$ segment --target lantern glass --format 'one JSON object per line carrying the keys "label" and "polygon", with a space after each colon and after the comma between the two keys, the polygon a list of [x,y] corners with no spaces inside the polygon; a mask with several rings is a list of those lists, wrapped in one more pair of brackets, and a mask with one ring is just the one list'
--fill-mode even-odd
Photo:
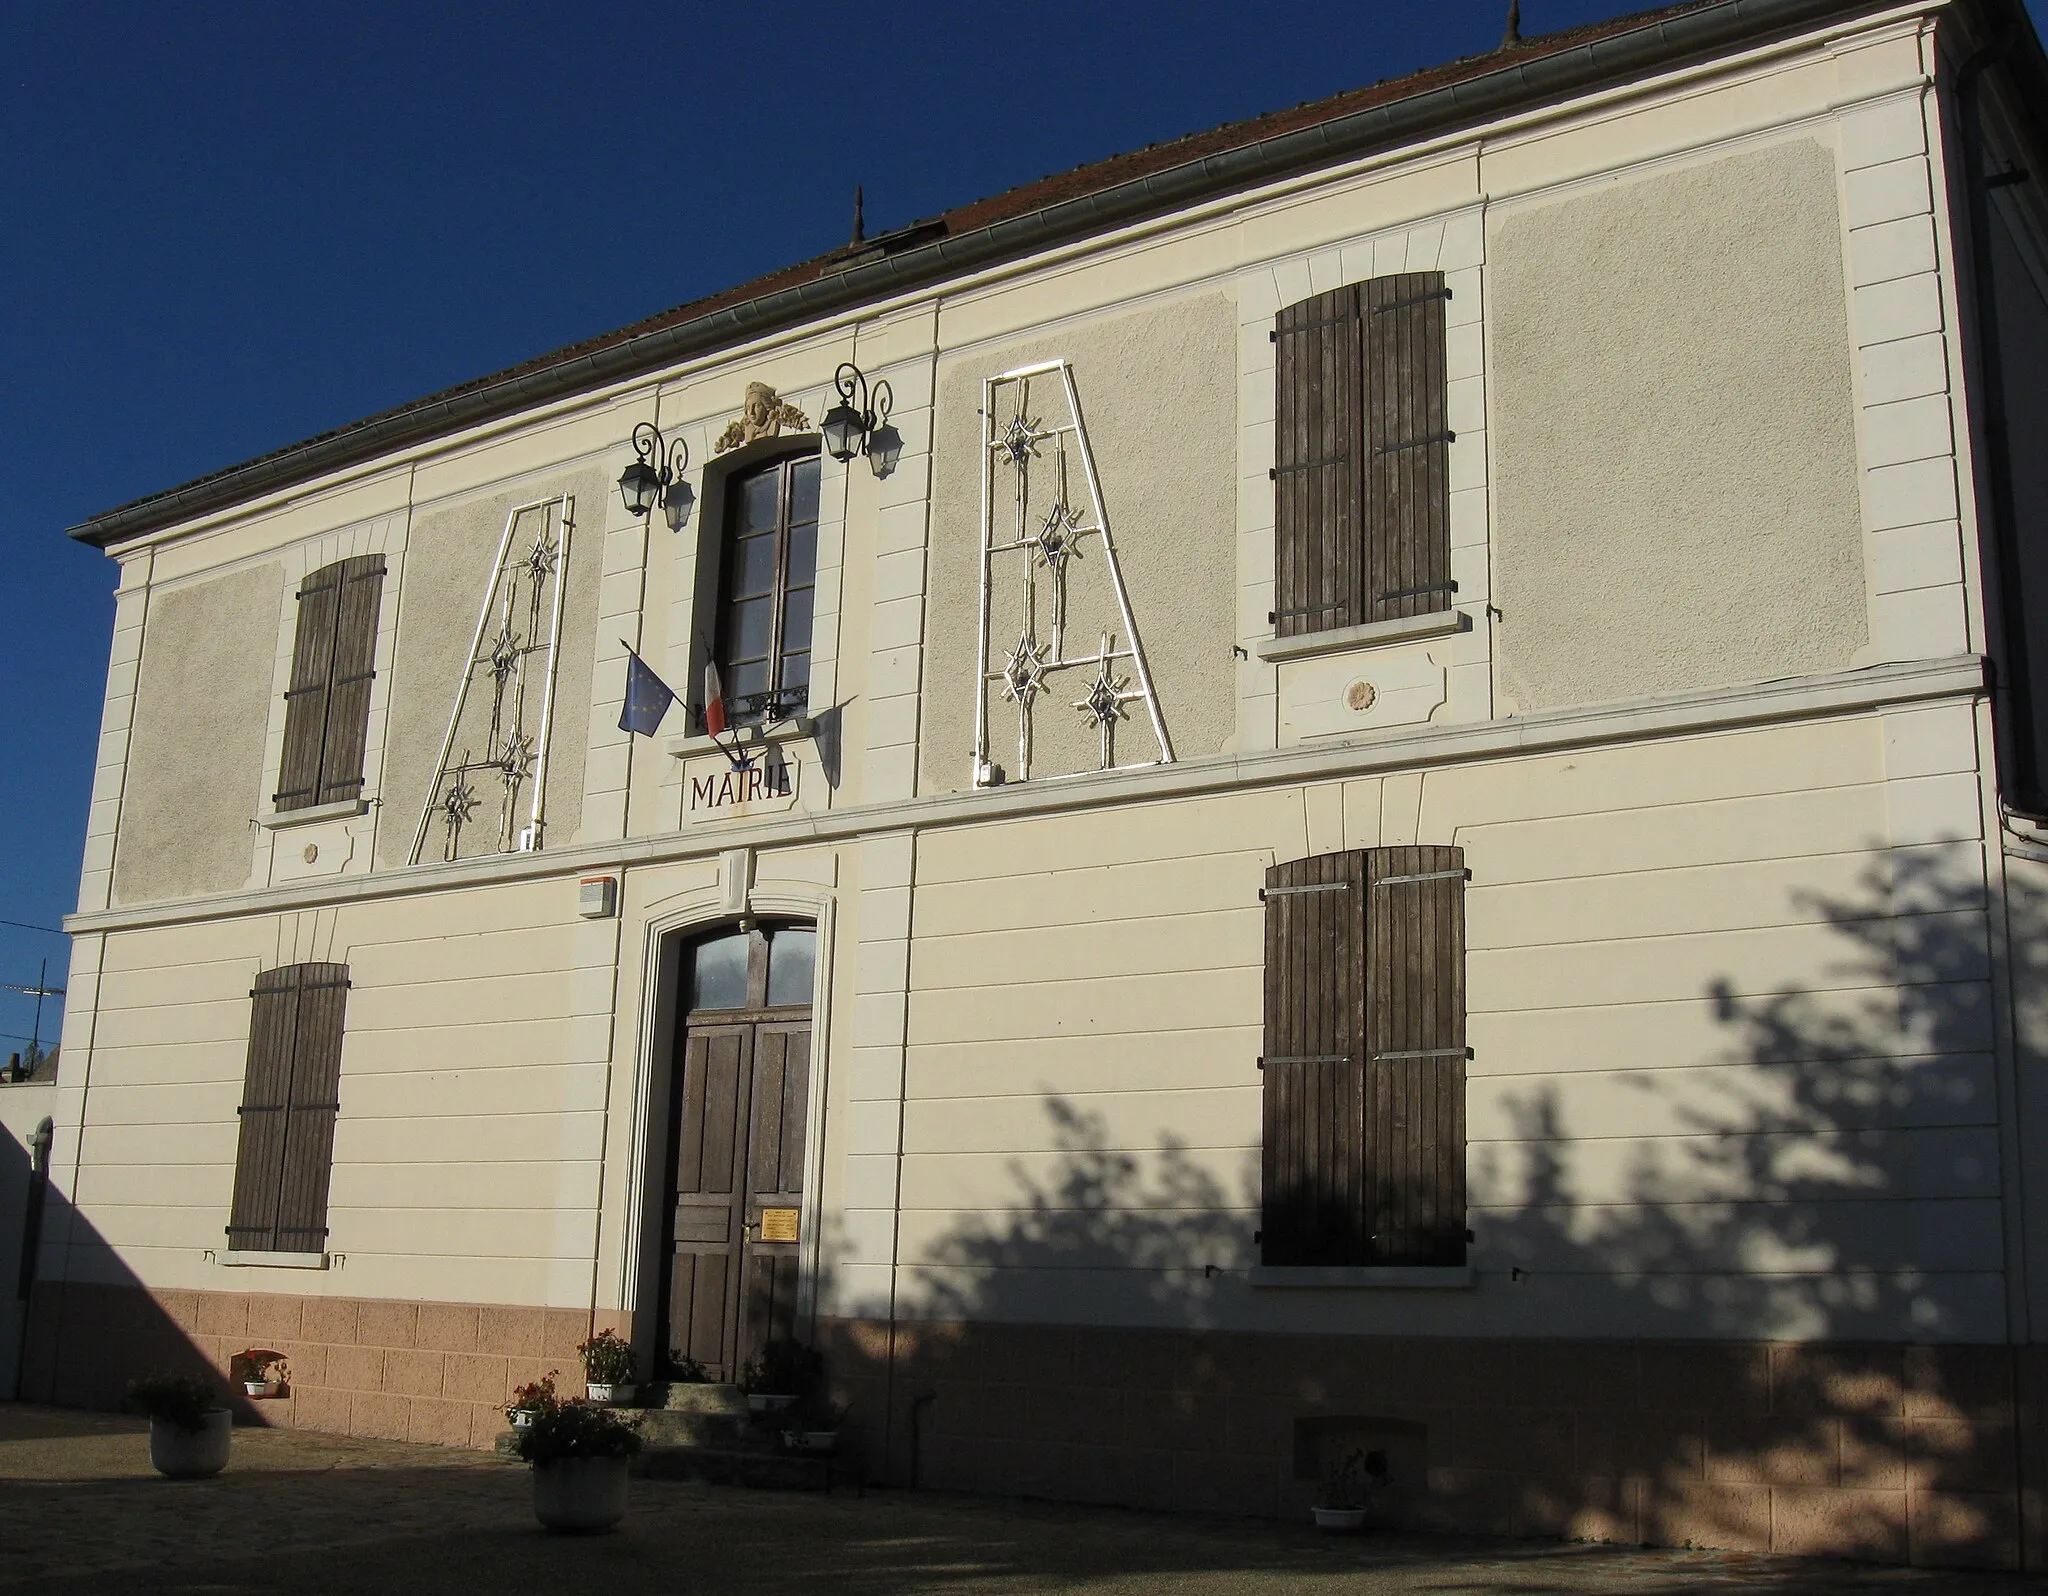
{"label": "lantern glass", "polygon": [[873,430],[868,439],[866,452],[873,474],[878,478],[887,478],[896,468],[903,452],[904,440],[900,432],[892,424],[885,424]]}
{"label": "lantern glass", "polygon": [[667,523],[671,531],[680,532],[689,521],[694,502],[694,492],[686,481],[677,480],[662,494],[662,504]]}
{"label": "lantern glass", "polygon": [[862,420],[859,414],[848,404],[842,401],[826,414],[821,424],[821,431],[826,449],[835,460],[843,463],[851,460],[861,449]]}
{"label": "lantern glass", "polygon": [[660,479],[653,467],[644,460],[635,460],[624,469],[618,483],[625,507],[636,517],[644,517],[651,511],[661,491]]}

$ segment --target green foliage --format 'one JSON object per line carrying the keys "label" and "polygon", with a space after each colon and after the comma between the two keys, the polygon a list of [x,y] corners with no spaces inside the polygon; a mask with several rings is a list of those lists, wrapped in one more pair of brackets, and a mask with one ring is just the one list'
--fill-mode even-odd
{"label": "green foliage", "polygon": [[573,1401],[535,1409],[530,1425],[517,1431],[517,1454],[528,1463],[544,1464],[562,1459],[582,1457],[630,1457],[641,1449],[643,1442],[632,1420],[610,1408]]}
{"label": "green foliage", "polygon": [[586,1380],[590,1384],[615,1385],[632,1383],[635,1378],[636,1361],[632,1346],[608,1329],[579,1344],[578,1350],[583,1362]]}
{"label": "green foliage", "polygon": [[152,1420],[161,1420],[189,1433],[197,1433],[204,1428],[206,1414],[223,1407],[220,1394],[211,1382],[196,1377],[158,1373],[130,1382],[125,1403],[130,1410]]}
{"label": "green foliage", "polygon": [[671,1348],[666,1356],[662,1378],[675,1383],[707,1383],[709,1378],[707,1369],[699,1360]]}
{"label": "green foliage", "polygon": [[1367,1506],[1371,1495],[1387,1483],[1389,1471],[1386,1453],[1381,1450],[1356,1449],[1331,1463],[1324,1469],[1322,1506],[1339,1509],[1361,1509]]}
{"label": "green foliage", "polygon": [[743,1365],[740,1385],[748,1393],[793,1395],[806,1399],[821,1387],[824,1375],[823,1358],[814,1349],[794,1339],[780,1338],[765,1343],[759,1356]]}

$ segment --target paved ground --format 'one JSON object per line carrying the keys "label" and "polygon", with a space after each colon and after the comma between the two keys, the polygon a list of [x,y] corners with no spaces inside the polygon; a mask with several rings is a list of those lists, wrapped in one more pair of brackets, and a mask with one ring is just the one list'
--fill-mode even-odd
{"label": "paved ground", "polygon": [[487,1455],[286,1431],[238,1430],[230,1471],[209,1482],[166,1482],[147,1466],[145,1425],[127,1419],[0,1403],[0,1585],[62,1596],[151,1591],[202,1593],[290,1592],[297,1596],[519,1596],[560,1591],[701,1596],[1010,1596],[1050,1591],[1085,1596],[1529,1596],[1621,1592],[1831,1596],[1894,1591],[1962,1596],[2044,1596],[2048,1583],[2016,1577],[1923,1572],[1732,1555],[1422,1537],[1324,1538],[1305,1528],[910,1493],[823,1496],[756,1492],[636,1478],[630,1516],[620,1532],[592,1539],[547,1536],[533,1523],[525,1468]]}

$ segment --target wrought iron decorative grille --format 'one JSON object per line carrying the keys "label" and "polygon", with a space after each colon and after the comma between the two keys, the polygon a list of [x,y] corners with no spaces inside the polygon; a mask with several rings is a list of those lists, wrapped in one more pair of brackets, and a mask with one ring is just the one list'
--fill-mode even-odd
{"label": "wrought iron decorative grille", "polygon": [[546,776],[556,674],[573,520],[573,496],[562,496],[513,509],[507,517],[448,724],[433,785],[416,830],[410,859],[420,863],[437,826],[441,833],[440,857],[446,861],[488,853],[539,849],[544,831]]}
{"label": "wrought iron decorative grille", "polygon": [[[1037,743],[1036,709],[1062,673],[1089,672],[1070,708],[1080,716],[1063,731],[1064,752],[1075,766],[1057,774],[1083,774],[1089,757],[1096,771],[1172,762],[1174,758],[1113,540],[1070,363],[1060,358],[986,379],[982,407],[984,446],[981,493],[980,580],[973,785],[1032,779]],[[1014,705],[1018,727],[1015,771],[1007,774],[990,757],[990,712],[997,703]],[[1157,759],[1118,762],[1117,734],[1132,705],[1141,705],[1157,748]],[[1086,627],[1098,636],[1098,646],[1076,655],[1068,651],[1068,635],[1076,607],[1102,624]],[[1092,566],[1102,573],[1089,603],[1079,603],[1071,591],[1077,573]],[[1086,754],[1071,733],[1086,733]],[[1074,474],[1086,496],[1077,503]]]}

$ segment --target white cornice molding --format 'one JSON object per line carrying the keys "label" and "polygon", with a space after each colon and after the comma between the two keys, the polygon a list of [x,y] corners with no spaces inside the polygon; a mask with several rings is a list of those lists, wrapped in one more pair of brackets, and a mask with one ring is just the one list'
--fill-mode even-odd
{"label": "white cornice molding", "polygon": [[74,914],[63,921],[67,933],[124,931],[457,890],[701,858],[740,848],[766,849],[1028,817],[1081,809],[1150,803],[1220,792],[1424,769],[1612,743],[1655,740],[1774,723],[1872,712],[1901,704],[1981,695],[1986,681],[1982,656],[1965,655],[1939,660],[1886,664],[1849,671],[1449,726],[1426,725],[1287,747],[967,792],[950,792],[811,815],[790,814],[539,853],[499,855],[153,905]]}

